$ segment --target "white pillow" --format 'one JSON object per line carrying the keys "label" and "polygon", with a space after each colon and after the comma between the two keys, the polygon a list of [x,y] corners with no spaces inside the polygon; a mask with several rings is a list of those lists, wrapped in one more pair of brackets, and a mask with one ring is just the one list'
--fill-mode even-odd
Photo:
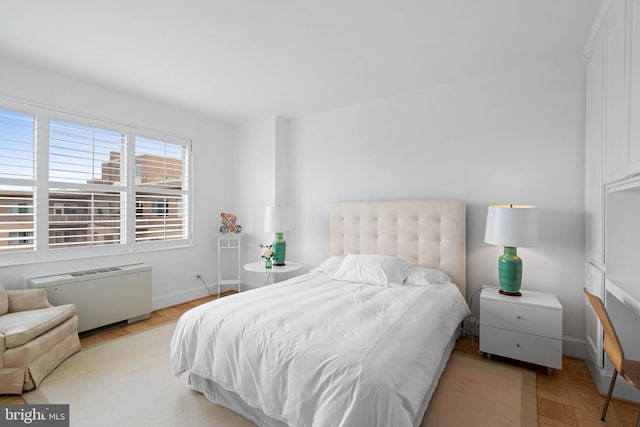
{"label": "white pillow", "polygon": [[332,256],[327,259],[318,266],[308,271],[315,272],[320,272],[335,273],[339,269],[345,258],[345,256]]}
{"label": "white pillow", "polygon": [[401,258],[382,255],[362,255],[348,254],[345,258],[340,267],[333,277],[333,279],[337,280],[383,286],[393,284],[402,285],[408,269],[412,264]]}
{"label": "white pillow", "polygon": [[435,269],[414,266],[407,270],[407,274],[404,280],[404,285],[413,286],[426,286],[433,285],[450,283],[451,281],[450,277],[442,271]]}

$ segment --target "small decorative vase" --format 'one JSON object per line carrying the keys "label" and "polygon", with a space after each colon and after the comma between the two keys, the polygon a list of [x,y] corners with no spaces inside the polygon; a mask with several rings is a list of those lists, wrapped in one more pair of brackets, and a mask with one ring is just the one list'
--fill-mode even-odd
{"label": "small decorative vase", "polygon": [[266,258],[265,261],[265,268],[268,269],[272,268],[272,259],[270,258]]}

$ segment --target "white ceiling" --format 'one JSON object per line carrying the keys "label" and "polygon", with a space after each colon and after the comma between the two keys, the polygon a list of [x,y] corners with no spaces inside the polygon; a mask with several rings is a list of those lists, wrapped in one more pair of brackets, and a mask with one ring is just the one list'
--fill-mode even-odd
{"label": "white ceiling", "polygon": [[601,0],[194,0],[54,0],[0,0],[0,54],[95,83],[237,122],[275,114],[294,117],[382,98],[532,63],[580,53]]}

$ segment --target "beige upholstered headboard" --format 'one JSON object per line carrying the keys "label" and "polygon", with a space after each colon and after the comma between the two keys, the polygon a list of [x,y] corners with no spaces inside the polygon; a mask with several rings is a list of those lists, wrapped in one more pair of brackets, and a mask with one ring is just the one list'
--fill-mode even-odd
{"label": "beige upholstered headboard", "polygon": [[418,200],[414,201],[373,201],[332,203],[330,207],[330,233],[331,255],[343,255],[348,253],[389,255],[402,257],[419,266],[439,269],[447,273],[459,288],[462,294],[466,297],[466,244],[465,203],[461,201],[435,200]]}

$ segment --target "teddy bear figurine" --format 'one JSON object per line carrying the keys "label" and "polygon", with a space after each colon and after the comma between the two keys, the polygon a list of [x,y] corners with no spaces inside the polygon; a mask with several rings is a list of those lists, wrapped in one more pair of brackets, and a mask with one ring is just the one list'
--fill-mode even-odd
{"label": "teddy bear figurine", "polygon": [[234,214],[226,213],[220,213],[221,219],[220,233],[224,234],[231,233],[241,233],[242,229],[242,225],[236,224],[236,217]]}

